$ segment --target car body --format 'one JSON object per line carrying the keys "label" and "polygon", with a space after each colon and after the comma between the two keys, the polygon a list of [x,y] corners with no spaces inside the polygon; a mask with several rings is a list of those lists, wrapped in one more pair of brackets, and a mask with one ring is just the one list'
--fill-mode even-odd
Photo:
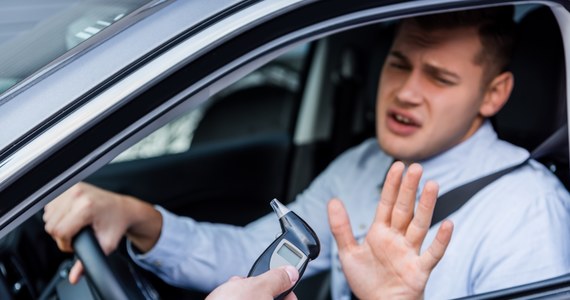
{"label": "car body", "polygon": [[[144,1],[124,0],[120,1],[85,1],[59,8],[36,28],[0,44],[3,53],[0,59],[0,127],[0,233],[4,247],[0,262],[5,270],[2,283],[9,288],[2,298],[36,298],[46,286],[60,262],[69,257],[56,254],[38,218],[43,206],[74,184],[83,180],[120,192],[129,193],[195,219],[243,225],[270,211],[268,201],[275,197],[288,202],[339,153],[374,133],[374,102],[378,72],[389,38],[386,29],[392,20],[407,16],[505,3],[518,5],[520,15],[541,7],[551,12],[561,43],[544,49],[538,55],[558,59],[541,64],[537,68],[557,68],[556,79],[536,78],[536,70],[524,65],[514,66],[532,71],[529,76],[522,75],[521,86],[540,86],[535,91],[551,102],[537,104],[528,91],[515,91],[515,98],[531,98],[520,106],[509,103],[497,121],[505,138],[519,141],[530,150],[568,119],[567,96],[570,80],[565,74],[570,64],[570,1],[308,1],[292,0],[238,1],[234,0],[190,1],[158,0]],[[517,292],[533,295],[558,295],[570,287],[569,279],[559,278],[501,292],[488,297]],[[564,150],[552,163],[562,179],[568,172],[568,150]],[[370,37],[380,33],[387,36],[370,45]],[[160,128],[167,128],[152,138],[142,139]],[[41,266],[39,275],[28,264]],[[524,52],[519,60],[533,61]],[[191,135],[191,142],[176,140]]]}

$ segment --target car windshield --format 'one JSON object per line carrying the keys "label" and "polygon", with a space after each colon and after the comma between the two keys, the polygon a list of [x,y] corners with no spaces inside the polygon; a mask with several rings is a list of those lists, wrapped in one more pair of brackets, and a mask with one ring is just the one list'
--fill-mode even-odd
{"label": "car windshield", "polygon": [[0,94],[14,85],[33,74],[68,51],[102,31],[107,27],[150,1],[146,0],[87,0],[83,1],[71,0],[43,1],[31,0],[0,0],[0,54]]}

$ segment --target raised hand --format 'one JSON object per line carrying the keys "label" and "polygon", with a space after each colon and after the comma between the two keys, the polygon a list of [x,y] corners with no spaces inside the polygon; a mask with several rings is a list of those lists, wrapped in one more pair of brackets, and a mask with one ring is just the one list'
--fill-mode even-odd
{"label": "raised hand", "polygon": [[438,185],[434,182],[428,181],[423,189],[418,206],[414,213],[417,191],[423,168],[418,164],[411,164],[403,177],[405,167],[402,162],[395,162],[387,174],[373,224],[363,242],[359,245],[353,236],[348,216],[342,202],[336,199],[331,200],[328,207],[330,227],[338,245],[340,261],[349,284],[354,294],[360,299],[421,299],[430,273],[443,256],[451,238],[453,225],[448,219],[442,223],[433,242],[424,253],[420,253],[421,246],[429,229],[438,191]]}

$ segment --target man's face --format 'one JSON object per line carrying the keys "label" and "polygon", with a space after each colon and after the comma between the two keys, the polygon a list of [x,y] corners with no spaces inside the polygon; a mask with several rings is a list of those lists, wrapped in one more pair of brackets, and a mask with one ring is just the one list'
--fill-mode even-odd
{"label": "man's face", "polygon": [[484,94],[482,86],[483,66],[475,63],[475,57],[481,50],[481,42],[476,28],[461,28],[428,32],[422,30],[410,22],[404,22],[400,28],[382,70],[377,101],[377,133],[380,145],[387,153],[397,158],[408,162],[421,160],[440,153],[456,145],[471,136],[482,124],[483,118],[479,113]]}

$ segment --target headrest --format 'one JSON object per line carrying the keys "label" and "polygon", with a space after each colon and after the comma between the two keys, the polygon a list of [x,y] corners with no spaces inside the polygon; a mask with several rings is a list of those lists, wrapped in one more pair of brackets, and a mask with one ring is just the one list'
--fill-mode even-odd
{"label": "headrest", "polygon": [[510,67],[515,79],[515,85],[511,96],[504,108],[493,118],[495,128],[502,139],[526,148],[532,150],[566,122],[566,102],[564,50],[559,26],[550,8],[544,6],[533,10],[523,17],[518,24],[517,39]]}

